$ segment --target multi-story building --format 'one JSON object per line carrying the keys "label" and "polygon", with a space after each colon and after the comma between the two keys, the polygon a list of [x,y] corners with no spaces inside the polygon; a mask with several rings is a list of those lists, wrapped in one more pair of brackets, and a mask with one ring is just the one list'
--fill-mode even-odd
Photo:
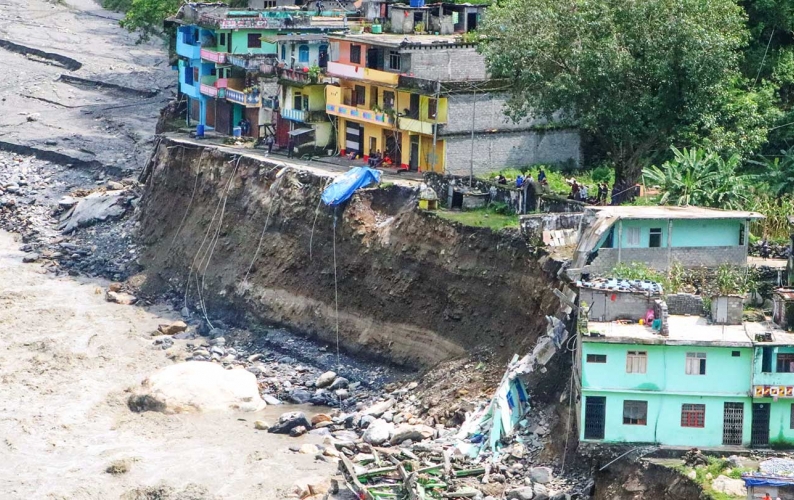
{"label": "multi-story building", "polygon": [[717,324],[698,314],[684,315],[661,298],[662,289],[655,284],[612,280],[580,283],[580,306],[589,311],[589,319],[580,326],[575,374],[579,391],[580,439],[585,442],[614,443],[648,443],[676,446],[720,447],[725,446],[794,447],[794,336],[772,324],[731,321],[727,324]]}
{"label": "multi-story building", "polygon": [[[501,85],[488,77],[484,59],[477,51],[474,43],[460,35],[403,34],[406,28],[400,27],[401,33],[364,33],[329,36],[330,52],[327,75],[335,79],[335,85],[326,86],[326,111],[336,118],[337,140],[343,153],[354,152],[366,157],[380,150],[395,166],[411,170],[444,172],[467,175],[510,166],[524,166],[535,163],[579,162],[579,136],[576,130],[568,129],[537,131],[543,120],[527,119],[515,124],[507,119],[503,112],[506,97],[497,90]],[[403,18],[414,20],[409,9],[393,5],[390,12],[404,11]],[[415,10],[424,17],[427,13],[421,8]]]}
{"label": "multi-story building", "polygon": [[[344,28],[346,22],[343,17],[344,12],[323,12],[288,9],[254,10],[236,10],[217,5],[197,4],[185,4],[173,21],[177,23],[177,53],[180,57],[180,89],[188,101],[188,125],[201,124],[208,129],[231,135],[233,128],[245,118],[251,125],[250,135],[256,137],[272,124],[272,104],[278,101],[281,93],[277,78],[282,70],[289,72],[308,65],[320,67],[327,59],[327,43],[322,43],[328,30]],[[302,34],[308,38],[294,45],[286,42],[292,37],[297,41]],[[314,106],[324,110],[324,103],[319,103]]]}

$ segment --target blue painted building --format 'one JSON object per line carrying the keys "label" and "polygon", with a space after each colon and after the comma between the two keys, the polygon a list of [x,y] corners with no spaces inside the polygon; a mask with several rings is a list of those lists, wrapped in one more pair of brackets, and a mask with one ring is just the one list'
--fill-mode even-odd
{"label": "blue painted building", "polygon": [[186,119],[188,127],[201,123],[206,125],[208,96],[201,94],[201,87],[202,79],[215,76],[215,64],[201,59],[202,38],[209,41],[213,36],[212,31],[192,25],[177,27],[176,38],[176,52],[179,57],[178,66],[180,92],[187,98],[187,112]]}

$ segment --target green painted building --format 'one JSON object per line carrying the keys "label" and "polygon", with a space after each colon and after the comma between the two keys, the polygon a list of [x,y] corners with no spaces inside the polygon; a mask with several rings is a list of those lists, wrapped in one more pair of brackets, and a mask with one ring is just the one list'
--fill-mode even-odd
{"label": "green painted building", "polygon": [[[640,293],[604,291],[614,305],[609,311],[617,311],[612,315],[588,322],[578,336],[576,371],[580,397],[578,402],[580,440],[584,442],[617,443],[649,443],[668,446],[786,448],[794,448],[794,335],[770,324],[752,323],[722,325],[710,324],[706,317],[677,315],[668,310],[663,298]],[[647,326],[638,322],[651,312],[658,321]]]}

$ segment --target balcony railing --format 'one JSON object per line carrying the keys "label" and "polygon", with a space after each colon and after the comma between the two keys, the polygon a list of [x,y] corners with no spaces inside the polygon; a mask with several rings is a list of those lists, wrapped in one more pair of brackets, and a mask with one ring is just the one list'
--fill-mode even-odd
{"label": "balcony railing", "polygon": [[434,123],[407,117],[399,117],[398,120],[400,130],[428,135],[433,135]]}
{"label": "balcony railing", "polygon": [[327,115],[325,111],[316,111],[293,109],[282,109],[281,114],[282,118],[289,120],[307,123],[315,123],[325,121],[327,121]]}
{"label": "balcony railing", "polygon": [[273,65],[277,59],[274,54],[229,54],[225,57],[227,62],[232,65],[250,71],[260,70],[261,67],[267,65]]}
{"label": "balcony railing", "polygon": [[290,69],[281,69],[280,78],[293,82],[304,84],[315,83],[317,78],[312,78],[309,73],[302,70]]}
{"label": "balcony railing", "polygon": [[261,103],[260,94],[259,90],[248,92],[227,88],[226,90],[225,97],[227,101],[239,104],[248,107],[260,107]]}
{"label": "balcony railing", "polygon": [[219,52],[207,49],[202,48],[200,51],[200,58],[207,61],[213,62],[217,64],[224,64],[226,61],[226,53]]}
{"label": "balcony railing", "polygon": [[370,81],[390,85],[397,85],[400,75],[397,73],[393,73],[369,68],[365,68],[352,65],[334,62],[329,62],[327,70],[329,75],[344,78]]}
{"label": "balcony railing", "polygon": [[394,124],[392,117],[384,113],[348,106],[341,104],[326,104],[326,113],[332,115],[359,121],[371,123],[379,125],[392,127]]}
{"label": "balcony railing", "polygon": [[277,110],[279,108],[277,99],[271,98],[264,98],[261,100],[262,104],[262,108],[273,110]]}
{"label": "balcony railing", "polygon": [[202,83],[200,86],[200,93],[207,96],[212,97],[217,97],[218,95],[218,91],[219,89],[212,85],[204,84]]}

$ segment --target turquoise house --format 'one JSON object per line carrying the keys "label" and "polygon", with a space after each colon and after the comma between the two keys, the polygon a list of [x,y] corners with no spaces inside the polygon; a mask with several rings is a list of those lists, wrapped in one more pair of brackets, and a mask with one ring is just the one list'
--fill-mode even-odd
{"label": "turquoise house", "polygon": [[747,260],[749,223],[764,216],[754,212],[716,210],[699,207],[661,207],[608,206],[604,207],[587,207],[576,252],[577,267],[582,266],[582,272],[600,274],[608,272],[619,263],[643,262],[653,269],[666,270],[676,262],[685,267],[717,267],[724,263],[745,267]]}
{"label": "turquoise house", "polygon": [[[577,359],[574,368],[579,390],[578,408],[580,440],[584,442],[615,443],[644,443],[669,446],[783,448],[794,449],[794,335],[774,324],[736,320],[734,324],[715,324],[690,309],[685,312],[671,309],[661,295],[661,289],[646,282],[621,280],[595,280],[579,283],[581,303],[588,316],[578,334]],[[689,308],[680,296],[669,306]]]}

